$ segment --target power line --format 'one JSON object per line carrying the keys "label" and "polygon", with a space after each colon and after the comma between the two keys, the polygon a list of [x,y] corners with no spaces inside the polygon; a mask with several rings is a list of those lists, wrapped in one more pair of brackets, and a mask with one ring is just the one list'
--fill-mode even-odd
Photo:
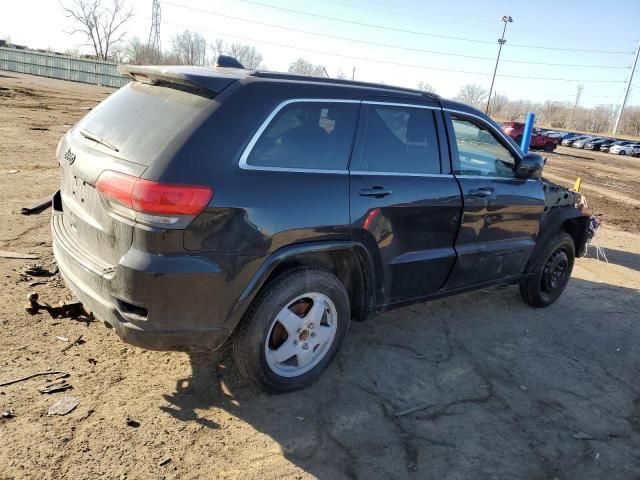
{"label": "power line", "polygon": [[[362,44],[375,46],[416,52],[481,60],[493,60],[493,58],[447,52],[411,47],[395,44],[368,41],[347,37],[316,32],[264,22],[226,14],[220,12],[182,5],[171,2],[165,1],[164,4],[184,9],[199,12],[230,19],[269,27],[279,29],[328,38]],[[574,67],[581,68],[614,69],[630,69],[630,66],[623,66],[589,65],[558,63],[503,59],[503,62],[512,63],[552,66]]]}
{"label": "power line", "polygon": [[[351,3],[347,3],[335,0],[324,0],[324,3],[330,3],[356,9],[367,11],[375,11],[391,15],[414,19],[433,20],[435,19],[432,17],[457,18],[453,15],[449,15],[438,12],[432,16],[428,16],[411,13],[405,13],[389,9],[373,8],[369,5],[360,5]],[[448,20],[446,21],[454,25],[470,26],[490,30],[494,30],[487,23],[467,22],[463,22]],[[536,31],[542,30],[554,33],[554,36],[569,38],[578,38],[583,39],[585,35],[577,35],[573,34],[559,33],[553,29],[543,28],[536,24]],[[638,40],[618,37],[599,37],[599,39],[605,39],[623,42],[631,42],[636,43]],[[371,0],[365,0],[369,3],[380,3],[387,6],[388,2],[371,2]]]}
{"label": "power line", "polygon": [[[296,14],[333,21],[372,28],[404,33],[461,41],[494,45],[495,41],[490,41],[445,35],[429,33],[418,31],[356,21],[335,17],[312,13],[299,10],[276,6],[252,0],[236,0],[241,2]],[[578,49],[520,44],[511,44],[511,47],[524,48],[531,48],[549,50],[577,52],[601,53],[610,54],[630,54],[636,52],[624,51],[598,50]]]}
{"label": "power line", "polygon": [[[221,35],[242,40],[284,48],[336,57],[382,64],[429,70],[468,74],[486,76],[491,76],[491,73],[474,71],[442,68],[431,66],[382,60],[378,58],[363,57],[343,54],[329,51],[306,48],[259,39],[202,28],[198,30],[218,35]],[[612,80],[591,80],[543,77],[516,75],[499,74],[498,77],[507,78],[558,81],[593,83],[624,83],[624,81]],[[193,29],[193,25],[188,25],[167,21],[162,23]]]}

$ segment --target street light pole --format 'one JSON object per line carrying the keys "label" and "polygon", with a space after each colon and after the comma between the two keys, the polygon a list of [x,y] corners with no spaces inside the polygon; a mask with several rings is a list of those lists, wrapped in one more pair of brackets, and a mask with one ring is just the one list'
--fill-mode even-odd
{"label": "street light pole", "polygon": [[623,101],[620,108],[617,113],[612,133],[615,135],[617,133],[620,121],[627,102],[631,87],[634,75],[640,54],[640,43],[636,52],[636,53],[632,70],[626,86]]}
{"label": "street light pole", "polygon": [[501,20],[504,24],[503,32],[502,33],[502,38],[498,39],[499,47],[497,58],[493,75],[490,89],[487,101],[485,114],[486,113],[488,114],[492,94],[496,75],[500,57],[502,47],[506,42],[504,37],[506,32],[507,24],[513,22],[512,16],[503,16]]}

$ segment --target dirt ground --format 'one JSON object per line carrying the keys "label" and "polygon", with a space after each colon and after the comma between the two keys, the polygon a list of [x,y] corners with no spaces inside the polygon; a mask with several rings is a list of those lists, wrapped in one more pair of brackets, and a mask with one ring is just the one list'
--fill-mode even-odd
{"label": "dirt ground", "polygon": [[[578,260],[566,293],[550,308],[538,311],[522,304],[516,287],[495,288],[397,310],[353,327],[339,356],[318,383],[303,391],[277,396],[265,395],[241,380],[226,349],[212,356],[146,351],[126,345],[100,323],[27,315],[24,310],[27,292],[36,290],[46,302],[72,298],[56,276],[46,284],[33,286],[19,274],[29,260],[0,259],[0,383],[46,369],[68,372],[72,391],[41,395],[37,388],[47,384],[44,376],[0,388],[0,412],[14,408],[15,418],[0,418],[0,479],[140,479],[253,478],[389,479],[394,478],[473,479],[640,479],[640,160],[561,148],[549,157],[547,170],[552,179],[568,184],[581,174],[591,206],[605,221],[597,240],[606,252],[608,263],[593,257]],[[32,216],[20,216],[19,208],[54,191],[59,181],[54,153],[59,137],[93,105],[110,93],[108,89],[1,72],[0,85],[0,250],[35,253],[44,267],[53,267],[47,212]],[[49,406],[67,394],[81,400],[77,408],[66,416],[47,416]],[[81,335],[83,342],[62,352],[68,341]],[[419,406],[425,407],[404,415],[398,413]]]}

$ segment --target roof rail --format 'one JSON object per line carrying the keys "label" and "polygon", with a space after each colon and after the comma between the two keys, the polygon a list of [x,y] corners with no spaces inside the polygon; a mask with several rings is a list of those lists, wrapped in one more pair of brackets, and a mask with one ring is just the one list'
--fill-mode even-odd
{"label": "roof rail", "polygon": [[393,92],[411,93],[416,95],[423,96],[439,100],[440,96],[434,93],[403,87],[381,84],[342,79],[335,79],[327,77],[315,77],[285,73],[257,70],[248,75],[260,78],[266,78],[286,80],[294,80],[318,83],[325,83],[344,86],[352,86],[370,88],[381,89]]}

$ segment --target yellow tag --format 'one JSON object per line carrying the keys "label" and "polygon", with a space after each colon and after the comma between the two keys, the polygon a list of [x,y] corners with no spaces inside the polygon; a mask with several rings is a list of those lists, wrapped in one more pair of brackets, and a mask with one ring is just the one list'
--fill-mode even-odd
{"label": "yellow tag", "polygon": [[574,191],[579,192],[581,191],[581,181],[582,183],[581,177],[577,177],[574,184],[573,189]]}

